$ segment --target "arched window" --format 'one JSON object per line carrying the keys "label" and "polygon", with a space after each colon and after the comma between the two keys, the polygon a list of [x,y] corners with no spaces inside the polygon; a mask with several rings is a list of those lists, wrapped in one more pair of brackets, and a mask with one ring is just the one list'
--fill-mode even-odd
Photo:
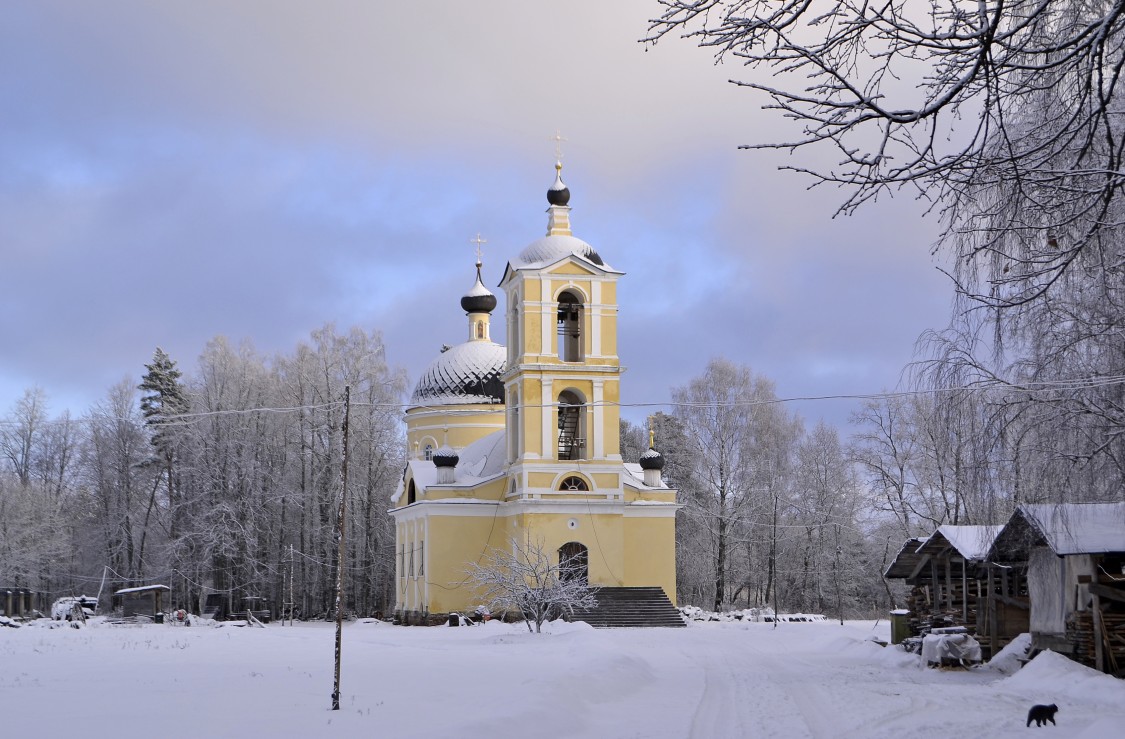
{"label": "arched window", "polygon": [[565,291],[559,294],[557,316],[558,354],[561,361],[568,362],[577,362],[582,361],[582,304],[580,298],[570,291]]}
{"label": "arched window", "polygon": [[412,504],[416,502],[416,488],[414,480],[411,480],[408,487],[407,504]]}
{"label": "arched window", "polygon": [[560,491],[588,491],[589,489],[588,485],[584,479],[577,476],[567,476],[560,484]]}
{"label": "arched window", "polygon": [[432,461],[433,454],[434,448],[432,444],[427,443],[424,448],[423,455],[424,460],[428,461]]}
{"label": "arched window", "polygon": [[586,412],[584,399],[574,390],[565,390],[558,396],[558,460],[577,460],[586,458]]}
{"label": "arched window", "polygon": [[588,581],[588,550],[586,546],[578,542],[568,542],[558,549],[559,562],[559,578],[564,581]]}

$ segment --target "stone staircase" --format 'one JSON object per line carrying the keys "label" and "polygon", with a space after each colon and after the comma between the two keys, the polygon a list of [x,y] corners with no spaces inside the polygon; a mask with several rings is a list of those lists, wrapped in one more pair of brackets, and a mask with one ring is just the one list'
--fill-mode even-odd
{"label": "stone staircase", "polygon": [[661,587],[601,587],[594,592],[599,605],[590,610],[575,610],[572,621],[584,621],[597,628],[640,627],[685,627],[685,622]]}

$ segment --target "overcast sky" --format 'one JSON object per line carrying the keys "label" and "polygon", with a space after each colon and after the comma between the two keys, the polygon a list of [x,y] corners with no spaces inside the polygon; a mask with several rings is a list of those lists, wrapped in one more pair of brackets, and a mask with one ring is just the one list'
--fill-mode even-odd
{"label": "overcast sky", "polygon": [[[83,413],[123,377],[137,380],[159,344],[190,374],[205,343],[217,335],[249,340],[265,355],[286,351],[326,322],[383,330],[391,363],[404,367],[414,381],[442,344],[462,341],[466,330],[458,298],[473,284],[473,235],[484,235],[485,281],[494,289],[507,260],[546,231],[545,191],[554,179],[554,131],[561,130],[575,233],[625,274],[620,291],[624,403],[663,402],[716,356],[726,356],[774,379],[780,396],[868,393],[895,386],[921,331],[944,324],[952,290],[929,255],[939,224],[909,195],[883,200],[852,218],[831,218],[845,194],[777,170],[783,155],[738,150],[737,145],[784,138],[786,123],[760,108],[764,100],[726,81],[745,73],[684,41],[668,40],[649,50],[637,42],[659,9],[654,0],[478,1],[470,3],[278,2],[14,2],[0,6],[0,413],[6,413],[27,387],[45,389],[51,412]],[[843,423],[855,404],[834,401],[799,405],[803,417]]]}

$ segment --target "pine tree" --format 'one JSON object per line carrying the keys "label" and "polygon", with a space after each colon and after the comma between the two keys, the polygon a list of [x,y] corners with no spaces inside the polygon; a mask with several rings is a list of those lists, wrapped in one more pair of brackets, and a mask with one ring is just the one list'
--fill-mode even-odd
{"label": "pine tree", "polygon": [[151,430],[151,443],[158,455],[158,461],[163,464],[166,479],[171,537],[176,538],[176,507],[174,477],[175,447],[172,428],[177,416],[189,410],[185,389],[180,379],[182,374],[176,367],[176,363],[158,346],[154,352],[152,364],[145,364],[147,371],[138,388],[146,394],[141,397],[140,405],[146,424]]}

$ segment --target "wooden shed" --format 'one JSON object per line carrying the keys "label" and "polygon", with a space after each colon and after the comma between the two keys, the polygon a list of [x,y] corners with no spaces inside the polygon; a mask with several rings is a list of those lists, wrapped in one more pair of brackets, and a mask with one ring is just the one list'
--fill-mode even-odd
{"label": "wooden shed", "polygon": [[971,630],[979,630],[980,604],[986,597],[985,558],[1001,526],[966,526],[942,525],[927,539],[909,539],[884,574],[889,579],[903,579],[912,588],[905,604],[909,611],[908,624],[913,635],[924,635],[934,628],[963,626]]}
{"label": "wooden shed", "polygon": [[164,594],[171,590],[168,586],[160,584],[122,589],[114,593],[115,600],[122,609],[124,617],[143,616],[148,617],[156,621],[161,621],[164,610]]}
{"label": "wooden shed", "polygon": [[1023,505],[1016,510],[994,543],[990,553],[991,560],[1025,576],[1030,603],[1029,622],[1033,651],[1052,649],[1105,672],[1125,674],[1125,503],[1104,504],[1055,504]]}

